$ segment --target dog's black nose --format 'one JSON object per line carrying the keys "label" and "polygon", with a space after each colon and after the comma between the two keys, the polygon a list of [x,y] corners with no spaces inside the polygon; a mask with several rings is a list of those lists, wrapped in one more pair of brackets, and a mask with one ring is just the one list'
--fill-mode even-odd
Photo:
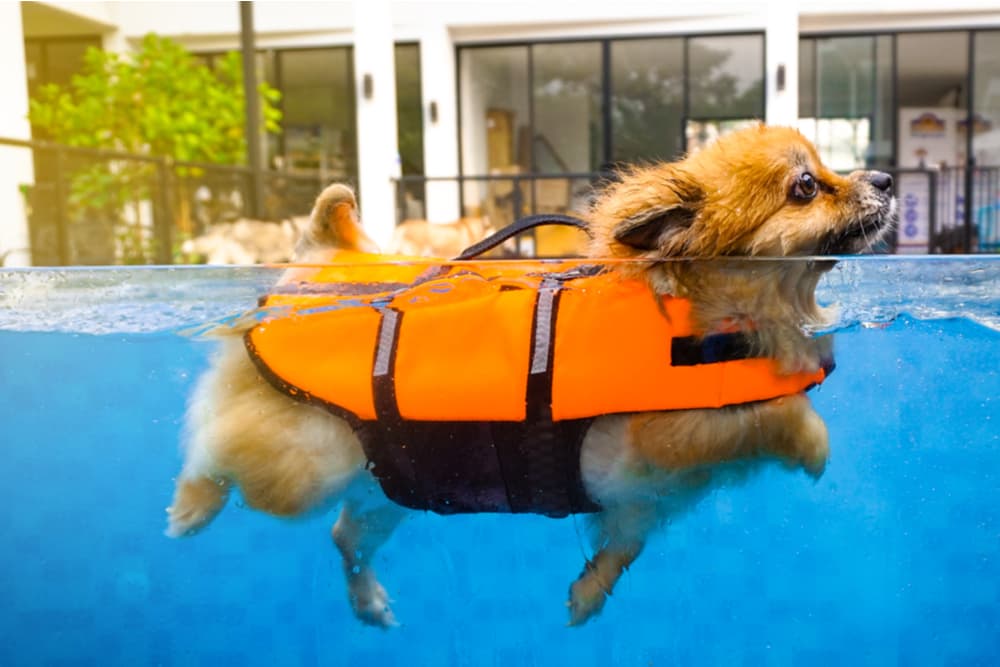
{"label": "dog's black nose", "polygon": [[891,189],[893,184],[893,179],[891,175],[887,173],[878,171],[871,171],[868,175],[868,179],[878,190],[887,191]]}

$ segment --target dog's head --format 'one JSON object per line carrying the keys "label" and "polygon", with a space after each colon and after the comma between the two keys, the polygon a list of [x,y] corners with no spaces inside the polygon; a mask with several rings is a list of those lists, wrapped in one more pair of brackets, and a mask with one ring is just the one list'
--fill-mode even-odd
{"label": "dog's head", "polygon": [[[877,243],[893,225],[896,207],[890,175],[874,171],[858,171],[843,177],[823,166],[813,145],[792,128],[758,126],[724,136],[706,148],[678,162],[627,170],[596,199],[589,216],[592,234],[591,256],[636,259],[617,268],[625,276],[646,279],[656,293],[687,297],[691,302],[695,329],[702,334],[735,327],[754,331],[765,355],[782,357],[785,368],[815,368],[825,352],[802,330],[821,328],[833,322],[834,310],[818,307],[814,293],[821,275],[833,262],[790,261],[748,264],[739,257],[793,257],[858,253]],[[681,257],[708,258],[711,262],[663,261]]]}
{"label": "dog's head", "polygon": [[795,129],[762,125],[726,135],[704,149],[678,162],[628,170],[595,201],[590,217],[594,239],[590,255],[635,258],[764,256],[779,257],[859,253],[873,245],[891,228],[896,206],[892,193],[892,177],[878,171],[858,171],[843,177],[823,166],[813,145]]}

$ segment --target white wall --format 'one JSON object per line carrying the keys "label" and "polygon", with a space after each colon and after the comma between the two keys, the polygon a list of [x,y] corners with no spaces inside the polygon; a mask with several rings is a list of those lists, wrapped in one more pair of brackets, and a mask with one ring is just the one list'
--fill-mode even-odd
{"label": "white wall", "polygon": [[[765,34],[766,102],[765,119],[768,124],[794,126],[798,118],[798,57],[799,49],[798,26],[799,21],[798,4],[795,0],[772,0],[768,2],[766,15],[767,21]],[[779,89],[779,67],[784,69],[783,89]]]}
{"label": "white wall", "polygon": [[[398,147],[394,46],[394,36],[388,0],[355,0],[354,5],[354,61],[357,107],[358,163],[361,219],[365,228],[380,247],[387,247],[396,223],[395,190],[391,180],[401,175]],[[366,97],[364,88],[366,77],[371,81],[371,95]]]}
{"label": "white wall", "polygon": [[[396,39],[419,40],[429,26],[443,26],[455,43],[524,39],[689,33],[766,29],[769,0],[716,0],[657,2],[627,0],[616,2],[572,2],[568,0],[488,2],[481,0],[394,0],[389,2]],[[198,49],[231,48],[238,46],[238,8],[235,0],[216,0],[200,2],[45,2],[66,12],[78,11],[90,20],[115,24],[128,39],[136,40],[149,31],[168,35]],[[1000,26],[1000,4],[994,0],[957,0],[944,5],[936,0],[881,0],[877,3],[855,0],[787,0],[798,10],[803,31]],[[263,46],[309,46],[352,43],[352,3],[348,0],[321,2],[258,1],[254,3],[259,43]]]}
{"label": "white wall", "polygon": [[[454,45],[448,29],[442,24],[432,24],[425,27],[420,38],[421,77],[423,109],[424,171],[426,176],[450,177],[459,173],[458,118]],[[460,218],[458,185],[454,183],[442,182],[428,182],[426,188],[426,218],[433,222],[448,222]],[[432,119],[429,108],[433,102],[437,109],[437,120]]]}
{"label": "white wall", "polygon": [[[0,136],[22,139],[30,139],[30,128],[27,120],[28,100],[22,29],[21,8],[19,3],[0,3],[0,64],[0,90],[4,90],[4,98],[0,108]],[[21,185],[33,182],[33,168],[31,152],[25,149],[0,146],[0,266],[27,266],[30,262],[29,241],[25,200],[19,189]]]}

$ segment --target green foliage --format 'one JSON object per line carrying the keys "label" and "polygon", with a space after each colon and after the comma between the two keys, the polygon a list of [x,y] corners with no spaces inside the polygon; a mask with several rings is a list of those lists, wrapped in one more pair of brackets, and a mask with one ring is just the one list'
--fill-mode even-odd
{"label": "green foliage", "polygon": [[[119,54],[92,48],[87,51],[83,68],[69,86],[47,85],[30,102],[29,118],[38,136],[72,146],[118,150],[176,160],[222,164],[242,164],[246,162],[245,111],[241,54],[233,51],[215,59],[212,68],[170,39],[148,34],[136,52]],[[155,165],[137,161],[117,161],[112,164],[102,159],[75,170],[70,189],[69,206],[74,217],[115,214],[115,225],[136,228],[125,230],[131,235],[143,234],[138,222],[124,223],[130,203],[133,213],[139,210],[139,202],[149,199],[155,176]],[[264,132],[280,132],[279,91],[262,82],[259,86]],[[149,247],[119,238],[118,248],[132,247],[128,255],[147,252]],[[174,174],[181,187],[185,179],[197,175],[197,170],[177,168]],[[139,257],[123,256],[122,261],[141,261]],[[186,208],[182,200],[178,205],[183,218]]]}
{"label": "green foliage", "polygon": [[[230,52],[217,59],[214,68],[210,68],[177,43],[150,33],[144,38],[139,51],[123,55],[92,48],[87,51],[83,70],[66,89],[54,84],[43,87],[38,99],[31,100],[29,120],[52,140],[76,146],[114,149],[157,156],[168,156],[176,160],[229,164],[244,163],[246,154],[241,58],[239,52]],[[266,83],[261,83],[259,88],[266,131],[278,133],[281,114],[275,105],[281,94]]]}

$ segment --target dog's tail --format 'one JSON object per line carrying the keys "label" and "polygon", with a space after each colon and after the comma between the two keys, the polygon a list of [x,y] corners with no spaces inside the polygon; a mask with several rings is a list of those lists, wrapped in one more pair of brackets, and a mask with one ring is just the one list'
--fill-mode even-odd
{"label": "dog's tail", "polygon": [[335,248],[354,251],[375,253],[379,252],[378,246],[365,233],[358,219],[356,198],[352,190],[346,185],[335,183],[324,189],[318,197],[311,214],[310,222],[300,241],[298,252],[299,256],[314,248]]}

